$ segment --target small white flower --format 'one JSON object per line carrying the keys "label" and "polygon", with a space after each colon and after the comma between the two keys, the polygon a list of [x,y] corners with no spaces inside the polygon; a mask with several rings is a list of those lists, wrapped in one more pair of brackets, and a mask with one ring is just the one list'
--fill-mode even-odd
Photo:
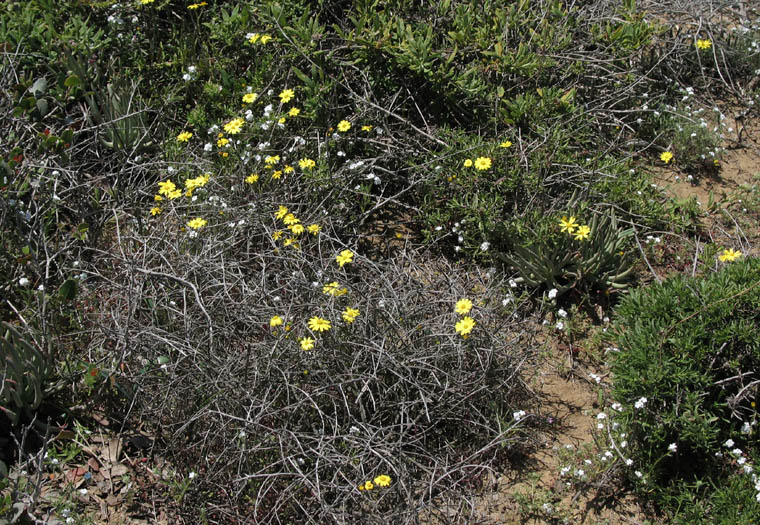
{"label": "small white flower", "polygon": [[480,250],[485,252],[486,251],[490,248],[490,244],[488,241],[484,241],[480,246]]}
{"label": "small white flower", "polygon": [[588,465],[592,465],[593,463],[591,459],[586,459],[585,461],[584,459],[584,463]]}
{"label": "small white flower", "polygon": [[622,449],[623,448],[627,448],[628,443],[627,440],[623,440],[625,441],[622,441],[620,445]]}
{"label": "small white flower", "polygon": [[23,277],[19,279],[18,284],[23,287],[25,287],[29,285],[30,284],[30,280],[28,279],[29,278]]}
{"label": "small white flower", "polygon": [[560,475],[563,476],[567,475],[570,470],[570,467],[563,467],[560,471]]}
{"label": "small white flower", "polygon": [[724,444],[725,447],[729,448],[733,447],[735,443],[734,442],[732,439],[727,439]]}
{"label": "small white flower", "polygon": [[741,456],[743,452],[742,451],[742,450],[738,448],[734,448],[731,452],[733,454],[739,456]]}
{"label": "small white flower", "polygon": [[508,282],[508,283],[511,288],[515,288],[517,287],[517,283],[514,279],[510,279]]}
{"label": "small white flower", "polygon": [[619,412],[620,411],[622,410],[622,405],[619,403],[617,402],[613,402],[611,406],[612,409]]}
{"label": "small white flower", "polygon": [[506,296],[502,301],[502,305],[505,307],[513,301],[511,300],[513,300],[511,296]]}
{"label": "small white flower", "polygon": [[742,456],[737,459],[737,463],[740,465],[745,465],[743,464],[747,462],[746,458]]}
{"label": "small white flower", "polygon": [[85,488],[81,488],[83,489],[79,489],[79,493],[83,495],[86,495],[88,492],[89,491]]}
{"label": "small white flower", "polygon": [[40,284],[37,289],[37,290],[41,292],[44,291],[44,285]]}
{"label": "small white flower", "polygon": [[642,478],[643,474],[639,471],[635,471],[634,473],[638,478]]}
{"label": "small white flower", "polygon": [[749,422],[744,422],[742,426],[741,431],[744,434],[749,434],[751,430],[751,428]]}
{"label": "small white flower", "polygon": [[193,479],[198,475],[194,472],[192,471],[188,474],[188,478],[192,480]]}
{"label": "small white flower", "polygon": [[555,325],[555,328],[558,330],[563,330],[564,328],[564,324],[562,321],[558,321]]}
{"label": "small white flower", "polygon": [[558,292],[559,291],[555,288],[552,288],[548,293],[547,295],[549,299],[553,299],[557,296]]}
{"label": "small white flower", "polygon": [[559,309],[557,313],[560,317],[565,318],[567,317],[568,313],[563,309]]}
{"label": "small white flower", "polygon": [[598,420],[602,420],[607,418],[607,414],[603,412],[599,413],[596,417]]}
{"label": "small white flower", "polygon": [[627,466],[632,466],[634,462],[633,461],[633,460],[629,458],[625,460],[626,467]]}
{"label": "small white flower", "polygon": [[204,151],[208,152],[212,151],[213,147],[211,143],[206,143],[204,146]]}
{"label": "small white flower", "polygon": [[187,69],[188,73],[193,74],[195,73],[197,69],[196,66],[191,66],[193,65],[189,66],[188,67]]}
{"label": "small white flower", "polygon": [[585,471],[581,469],[576,469],[575,474],[576,477],[581,478],[585,476]]}
{"label": "small white flower", "polygon": [[519,421],[523,419],[526,415],[526,413],[524,410],[520,410],[513,413],[513,419],[514,417],[515,421]]}
{"label": "small white flower", "polygon": [[634,403],[634,407],[637,409],[642,409],[648,401],[646,397],[642,397]]}
{"label": "small white flower", "polygon": [[668,445],[668,450],[671,452],[676,452],[677,450],[677,444],[675,443],[670,443],[672,444]]}

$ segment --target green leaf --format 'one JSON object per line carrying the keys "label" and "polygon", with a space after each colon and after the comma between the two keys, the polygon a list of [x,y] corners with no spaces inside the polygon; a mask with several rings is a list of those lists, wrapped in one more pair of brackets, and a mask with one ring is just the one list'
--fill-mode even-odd
{"label": "green leaf", "polygon": [[68,279],[63,283],[59,289],[59,296],[63,299],[69,301],[73,300],[76,296],[77,290],[77,281],[74,279]]}

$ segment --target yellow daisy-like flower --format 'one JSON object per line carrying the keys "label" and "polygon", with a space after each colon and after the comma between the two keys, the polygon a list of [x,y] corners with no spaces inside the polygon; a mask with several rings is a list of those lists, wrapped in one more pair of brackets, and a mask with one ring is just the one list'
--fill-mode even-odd
{"label": "yellow daisy-like flower", "polygon": [[158,194],[154,196],[154,201],[162,201],[163,199],[164,198],[160,195]]}
{"label": "yellow daisy-like flower", "polygon": [[289,174],[294,172],[295,171],[293,167],[289,165],[287,165],[283,168],[283,172],[286,174]]}
{"label": "yellow daisy-like flower", "polygon": [[278,123],[280,124],[284,124],[286,122],[286,118],[284,117],[282,117],[278,119]]}
{"label": "yellow daisy-like flower", "polygon": [[293,107],[288,111],[288,115],[291,117],[296,117],[300,114],[301,110],[299,108]]}
{"label": "yellow daisy-like flower", "polygon": [[583,240],[589,237],[590,231],[590,227],[586,225],[582,225],[577,228],[577,230],[573,233],[575,239],[578,240]]}
{"label": "yellow daisy-like flower", "polygon": [[507,140],[504,140],[506,141],[501,142],[499,146],[502,148],[507,148],[511,147],[513,143],[511,141]]}
{"label": "yellow daisy-like flower", "polygon": [[269,326],[273,328],[282,325],[284,322],[283,318],[277,315],[275,315],[270,319]]}
{"label": "yellow daisy-like flower", "polygon": [[299,235],[303,233],[305,230],[304,226],[301,224],[294,224],[289,226],[289,230],[295,235]]}
{"label": "yellow daisy-like flower", "polygon": [[339,295],[340,289],[339,283],[337,281],[333,281],[324,285],[322,290],[324,294],[328,295],[335,296]]}
{"label": "yellow daisy-like flower", "polygon": [[317,224],[312,224],[308,226],[307,225],[307,230],[310,234],[315,235],[316,235],[320,232],[321,228],[321,226]]}
{"label": "yellow daisy-like flower", "polygon": [[371,125],[363,125],[361,128],[362,131],[369,132],[373,129],[373,126]]}
{"label": "yellow daisy-like flower", "polygon": [[463,299],[458,300],[455,306],[455,312],[460,315],[464,315],[470,312],[473,305],[472,301],[466,298],[461,298]]}
{"label": "yellow daisy-like flower", "polygon": [[277,170],[272,173],[271,178],[274,180],[278,180],[280,179],[282,175],[282,171],[281,170]]}
{"label": "yellow daisy-like flower", "polygon": [[200,218],[195,218],[187,222],[187,226],[196,230],[204,227],[207,223],[206,219]]}
{"label": "yellow daisy-like flower", "polygon": [[229,139],[222,137],[217,140],[217,147],[220,148],[221,148],[229,144]]}
{"label": "yellow daisy-like flower", "polygon": [[189,140],[193,135],[190,131],[184,131],[179,134],[176,136],[178,142],[188,142]]}
{"label": "yellow daisy-like flower", "polygon": [[660,158],[664,163],[668,164],[673,158],[673,154],[668,151],[664,151],[666,152],[661,153]]}
{"label": "yellow daisy-like flower", "polygon": [[719,257],[719,260],[723,262],[733,262],[738,258],[742,256],[742,252],[731,249],[725,249]]}
{"label": "yellow daisy-like flower", "polygon": [[347,308],[342,312],[342,317],[344,321],[350,324],[353,323],[360,314],[360,311],[357,309],[349,307],[345,307]]}
{"label": "yellow daisy-like flower", "polygon": [[174,189],[167,194],[167,197],[171,200],[177,199],[177,198],[181,197],[182,193],[183,192],[179,189]]}
{"label": "yellow daisy-like flower", "polygon": [[343,132],[347,132],[352,126],[352,125],[349,121],[345,120],[341,120],[338,124],[337,127],[338,131]]}
{"label": "yellow daisy-like flower", "polygon": [[578,226],[575,216],[571,216],[569,219],[563,216],[559,224],[561,228],[560,232],[566,232],[572,234]]}
{"label": "yellow daisy-like flower", "polygon": [[258,33],[252,33],[248,39],[248,42],[252,44],[255,44],[260,39],[261,35]]}
{"label": "yellow daisy-like flower", "polygon": [[313,349],[315,345],[315,341],[313,338],[309,337],[304,337],[299,340],[299,343],[302,350],[307,351]]}
{"label": "yellow daisy-like flower", "polygon": [[300,220],[293,215],[295,214],[289,213],[283,217],[283,223],[287,225],[291,225],[296,224],[300,222]]}
{"label": "yellow daisy-like flower", "polygon": [[280,100],[283,104],[287,103],[294,98],[295,94],[293,89],[284,89],[279,95]]}
{"label": "yellow daisy-like flower", "polygon": [[374,478],[374,483],[379,486],[382,487],[386,487],[390,486],[391,481],[391,477],[387,475],[381,475]]}
{"label": "yellow daisy-like flower", "polygon": [[492,160],[488,157],[478,157],[474,163],[475,168],[480,171],[484,171],[490,169],[492,165]]}
{"label": "yellow daisy-like flower", "polygon": [[259,178],[258,174],[252,174],[247,177],[246,176],[245,182],[250,183],[248,184],[253,184],[257,182]]}
{"label": "yellow daisy-like flower", "polygon": [[299,246],[297,239],[290,237],[289,237],[285,239],[283,243],[285,247],[291,246],[294,248],[298,248]]}
{"label": "yellow daisy-like flower", "polygon": [[204,1],[199,3],[193,4],[191,4],[187,6],[189,10],[194,10],[204,6],[208,5],[207,2]]}
{"label": "yellow daisy-like flower", "polygon": [[465,316],[455,324],[455,328],[456,332],[463,336],[469,335],[472,331],[476,324],[476,323],[470,316]]}
{"label": "yellow daisy-like flower", "polygon": [[341,253],[336,256],[336,260],[339,264],[342,268],[346,263],[350,263],[353,261],[354,253],[350,250],[347,249],[340,252]]}
{"label": "yellow daisy-like flower", "polygon": [[241,118],[235,118],[224,125],[224,130],[228,133],[232,135],[238,134],[242,129],[242,127],[245,121]]}
{"label": "yellow daisy-like flower", "polygon": [[242,98],[243,103],[249,104],[255,102],[258,97],[258,94],[254,93],[246,93]]}
{"label": "yellow daisy-like flower", "polygon": [[269,35],[262,35],[260,41],[262,45],[265,45],[266,44],[273,39],[273,37]]}
{"label": "yellow daisy-like flower", "polygon": [[364,484],[364,490],[372,490],[374,487],[373,483],[370,481],[366,481]]}
{"label": "yellow daisy-like flower", "polygon": [[142,5],[146,5],[154,2],[154,0],[140,0],[140,1]]}
{"label": "yellow daisy-like flower", "polygon": [[282,205],[280,205],[277,212],[275,214],[275,218],[277,219],[281,219],[285,217],[289,212],[288,208]]}
{"label": "yellow daisy-like flower", "polygon": [[278,155],[274,155],[276,156],[269,156],[265,157],[264,161],[268,166],[272,166],[280,161],[280,156]]}
{"label": "yellow daisy-like flower", "polygon": [[299,160],[299,167],[302,169],[313,169],[316,165],[315,161],[311,159],[307,158],[304,158]]}
{"label": "yellow daisy-like flower", "polygon": [[712,44],[711,40],[707,39],[698,39],[696,43],[696,47],[701,50],[704,49],[709,49],[712,45]]}
{"label": "yellow daisy-like flower", "polygon": [[472,159],[468,159],[470,158],[466,159],[465,160],[463,164],[465,168],[468,168],[472,166],[473,164],[473,163]]}
{"label": "yellow daisy-like flower", "polygon": [[169,179],[158,183],[159,187],[158,194],[163,195],[168,197],[170,193],[176,190],[176,185]]}
{"label": "yellow daisy-like flower", "polygon": [[285,233],[281,230],[276,230],[272,235],[272,239],[275,241],[279,240],[282,236]]}
{"label": "yellow daisy-like flower", "polygon": [[316,316],[313,317],[308,320],[308,325],[310,329],[316,332],[323,332],[328,330],[332,327],[330,321]]}
{"label": "yellow daisy-like flower", "polygon": [[160,207],[157,206],[150,209],[150,214],[153,216],[155,216],[161,213],[161,211],[162,211]]}

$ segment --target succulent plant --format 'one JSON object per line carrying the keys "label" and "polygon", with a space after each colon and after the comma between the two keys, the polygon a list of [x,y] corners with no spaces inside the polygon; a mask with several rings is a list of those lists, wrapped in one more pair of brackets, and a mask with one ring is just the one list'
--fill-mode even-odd
{"label": "succulent plant", "polygon": [[520,274],[516,281],[532,287],[545,286],[549,289],[557,289],[559,296],[572,288],[599,289],[625,289],[633,273],[633,260],[625,249],[634,229],[621,229],[612,211],[603,214],[594,215],[589,224],[590,233],[587,239],[579,240],[566,233],[555,235],[535,235],[536,241],[530,245],[517,245],[510,254],[501,254],[502,260],[515,267]]}
{"label": "succulent plant", "polygon": [[52,373],[53,366],[51,360],[42,352],[36,348],[10,324],[3,322],[2,327],[3,335],[0,339],[0,356],[2,360],[0,364],[0,408],[10,420],[12,425],[17,425],[23,416],[31,416],[40,405],[47,394],[46,384]]}

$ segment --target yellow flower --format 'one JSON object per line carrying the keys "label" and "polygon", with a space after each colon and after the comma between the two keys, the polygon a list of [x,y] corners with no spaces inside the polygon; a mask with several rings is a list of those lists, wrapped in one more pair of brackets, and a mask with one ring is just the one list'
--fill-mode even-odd
{"label": "yellow flower", "polygon": [[285,322],[284,321],[280,316],[276,315],[270,319],[269,325],[273,328],[281,325]]}
{"label": "yellow flower", "polygon": [[207,2],[203,1],[203,2],[188,5],[188,9],[193,10],[197,9],[200,7],[202,7],[208,5]]}
{"label": "yellow flower", "polygon": [[307,351],[313,349],[315,345],[315,341],[313,338],[309,337],[304,337],[299,340],[299,343],[302,350]]}
{"label": "yellow flower", "polygon": [[276,156],[266,156],[264,160],[267,165],[271,166],[279,162],[280,160],[280,156],[278,155],[274,155]]}
{"label": "yellow flower", "polygon": [[272,173],[271,178],[274,180],[278,180],[280,179],[282,175],[282,171],[281,170],[277,170]]}
{"label": "yellow flower", "polygon": [[502,148],[508,148],[512,146],[512,142],[508,140],[504,140],[506,141],[501,142],[499,146]]}
{"label": "yellow flower", "polygon": [[391,480],[390,476],[386,475],[381,475],[375,478],[374,479],[374,483],[379,486],[382,487],[387,487],[391,484]]}
{"label": "yellow flower", "polygon": [[284,117],[282,117],[278,119],[278,123],[280,124],[284,124],[286,122],[286,118]]}
{"label": "yellow flower", "polygon": [[488,157],[478,157],[475,161],[474,165],[477,170],[482,171],[490,169],[492,165],[492,160]]}
{"label": "yellow flower", "polygon": [[275,214],[275,218],[277,219],[281,219],[287,215],[289,211],[287,207],[280,205],[277,212]]}
{"label": "yellow flower", "polygon": [[142,5],[146,5],[154,2],[154,0],[140,0]]}
{"label": "yellow flower", "polygon": [[343,132],[347,132],[352,126],[350,122],[346,120],[342,120],[338,123],[337,127],[338,131]]}
{"label": "yellow flower", "polygon": [[339,284],[337,281],[333,281],[323,286],[322,292],[327,295],[336,296],[340,294]]}
{"label": "yellow flower", "polygon": [[574,234],[574,238],[577,240],[583,240],[589,237],[590,231],[590,227],[586,225],[582,225],[577,228],[577,229]]}
{"label": "yellow flower", "polygon": [[666,151],[662,153],[661,152],[660,158],[663,162],[667,164],[668,163],[672,160],[673,156],[672,152]]}
{"label": "yellow flower", "polygon": [[171,200],[178,198],[182,195],[182,191],[179,189],[174,189],[167,194],[167,197]]}
{"label": "yellow flower", "polygon": [[244,95],[243,95],[242,99],[243,103],[249,104],[254,102],[258,97],[259,96],[255,93],[248,93]]}
{"label": "yellow flower", "polygon": [[261,35],[258,33],[252,33],[248,40],[249,43],[254,44],[260,39]]}
{"label": "yellow flower", "polygon": [[354,322],[356,318],[360,315],[360,311],[357,309],[349,307],[346,307],[342,314],[343,320],[349,324]]}
{"label": "yellow flower", "polygon": [[290,237],[289,237],[285,239],[284,243],[283,243],[285,247],[290,246],[294,248],[298,248],[299,246],[297,239]]}
{"label": "yellow flower", "polygon": [[578,225],[574,216],[571,216],[569,219],[563,216],[560,222],[561,232],[567,232],[571,235],[578,226]]}
{"label": "yellow flower", "polygon": [[262,35],[260,41],[263,46],[265,44],[272,40],[273,37],[269,35]]}
{"label": "yellow flower", "polygon": [[158,183],[159,187],[158,194],[168,196],[168,194],[176,189],[175,184],[169,179]]}
{"label": "yellow flower", "polygon": [[279,95],[280,100],[283,104],[287,103],[294,98],[295,94],[293,90],[291,89],[284,89]]}
{"label": "yellow flower", "polygon": [[309,319],[308,324],[309,328],[314,331],[319,332],[328,331],[331,327],[330,321],[316,316]]}
{"label": "yellow flower", "polygon": [[296,117],[300,114],[301,110],[299,108],[293,107],[288,111],[288,115],[291,117]]}
{"label": "yellow flower", "polygon": [[294,224],[289,226],[290,231],[295,235],[299,235],[303,233],[305,229],[303,225],[299,224]]}
{"label": "yellow flower", "polygon": [[363,486],[363,489],[366,490],[372,490],[374,487],[373,483],[370,481],[366,481]]}
{"label": "yellow flower", "polygon": [[162,210],[161,209],[160,207],[156,206],[150,209],[150,214],[153,216],[160,214]]}
{"label": "yellow flower", "polygon": [[304,158],[300,160],[299,161],[299,167],[302,169],[312,169],[314,168],[316,164],[314,160],[308,158]]}
{"label": "yellow flower", "polygon": [[476,323],[470,316],[465,316],[455,324],[455,328],[456,332],[463,336],[469,335],[476,324]]}
{"label": "yellow flower", "polygon": [[738,258],[742,256],[742,254],[740,251],[736,251],[732,249],[724,249],[723,253],[719,256],[719,260],[723,262],[733,262]]}
{"label": "yellow flower", "polygon": [[272,235],[272,239],[275,241],[279,240],[282,236],[285,233],[281,230],[276,230]]}
{"label": "yellow flower", "polygon": [[473,165],[473,161],[469,158],[465,160],[463,164],[464,166],[464,167],[468,168],[472,166]]}
{"label": "yellow flower", "polygon": [[460,315],[464,315],[470,312],[473,305],[471,300],[465,298],[462,299],[458,300],[455,306],[455,312]]}
{"label": "yellow flower", "polygon": [[163,199],[164,198],[160,195],[158,194],[154,196],[154,201],[162,201]]}
{"label": "yellow flower", "polygon": [[224,130],[228,133],[232,135],[237,134],[241,131],[244,121],[242,118],[235,118],[224,125]]}
{"label": "yellow flower", "polygon": [[373,126],[371,125],[363,125],[361,128],[362,131],[369,132],[373,129]]}
{"label": "yellow flower", "polygon": [[307,231],[312,234],[315,235],[319,233],[321,229],[321,226],[317,224],[312,224],[308,226],[307,227]]}
{"label": "yellow flower", "polygon": [[292,213],[288,213],[283,219],[283,223],[287,225],[297,224],[301,221],[295,217]]}
{"label": "yellow flower", "polygon": [[187,226],[194,229],[199,229],[203,227],[207,224],[206,220],[202,218],[196,218],[187,222]]}
{"label": "yellow flower", "polygon": [[185,184],[186,196],[190,197],[195,189],[202,187],[207,183],[210,178],[210,174],[205,174],[200,176],[193,178],[185,180]]}
{"label": "yellow flower", "polygon": [[188,142],[188,140],[193,136],[192,132],[184,131],[179,134],[178,133],[177,140],[179,142]]}
{"label": "yellow flower", "polygon": [[701,50],[702,49],[709,49],[712,45],[712,44],[711,40],[707,39],[698,39],[696,43],[696,47]]}
{"label": "yellow flower", "polygon": [[220,148],[221,148],[229,144],[229,139],[222,137],[217,140],[217,147]]}
{"label": "yellow flower", "polygon": [[340,254],[336,256],[336,260],[339,264],[341,268],[347,263],[351,263],[354,255],[352,251],[347,249],[340,252]]}
{"label": "yellow flower", "polygon": [[245,180],[247,183],[252,184],[256,183],[257,182],[259,178],[258,174],[250,174]]}

